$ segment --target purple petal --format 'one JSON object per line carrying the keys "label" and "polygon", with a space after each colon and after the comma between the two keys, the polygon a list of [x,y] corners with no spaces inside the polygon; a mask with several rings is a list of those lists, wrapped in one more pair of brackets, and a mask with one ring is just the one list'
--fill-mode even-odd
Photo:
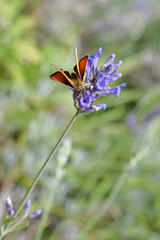
{"label": "purple petal", "polygon": [[107,105],[103,103],[98,105],[97,105],[100,109],[105,110],[107,106]]}
{"label": "purple petal", "polygon": [[107,105],[103,103],[98,105],[94,105],[93,104],[92,109],[95,109],[91,111],[96,111],[101,110],[99,109],[105,110],[107,106]]}
{"label": "purple petal", "polygon": [[41,215],[42,211],[41,209],[37,209],[36,211],[32,212],[29,216],[30,218],[34,218],[40,215]]}
{"label": "purple petal", "polygon": [[112,70],[110,73],[111,76],[113,76],[116,72],[119,67],[122,63],[122,60],[119,61],[113,65]]}
{"label": "purple petal", "polygon": [[91,72],[91,65],[92,63],[90,59],[89,58],[87,64],[86,69],[86,73],[88,77],[90,76]]}
{"label": "purple petal", "polygon": [[25,204],[24,209],[24,210],[26,214],[29,210],[32,202],[29,198]]}
{"label": "purple petal", "polygon": [[122,77],[122,73],[117,73],[117,74],[111,77],[111,81],[113,82],[117,80],[117,79]]}
{"label": "purple petal", "polygon": [[90,91],[87,91],[87,92],[83,94],[83,95],[80,99],[80,106],[82,109],[80,110],[84,110],[86,107],[87,109],[90,108],[91,104],[91,103],[95,97],[95,95],[90,93]]}
{"label": "purple petal", "polygon": [[113,94],[117,97],[119,97],[121,90],[122,87],[126,87],[126,84],[128,83],[122,83],[121,85],[114,87],[108,90],[108,94]]}
{"label": "purple petal", "polygon": [[107,59],[105,63],[106,65],[110,65],[112,62],[113,64],[113,62],[115,58],[115,54],[111,54],[111,56]]}
{"label": "purple petal", "polygon": [[14,214],[15,213],[14,210],[10,210],[9,212],[8,210],[8,216],[12,217]]}
{"label": "purple petal", "polygon": [[9,195],[6,200],[6,209],[9,217],[10,215],[12,217],[14,214],[13,206],[11,197]]}
{"label": "purple petal", "polygon": [[104,71],[105,71],[106,75],[107,74],[111,73],[113,68],[113,64],[111,64],[107,66]]}
{"label": "purple petal", "polygon": [[135,114],[129,114],[127,118],[127,122],[126,120],[128,126],[131,127],[135,126],[136,122],[137,122],[137,118]]}
{"label": "purple petal", "polygon": [[[99,75],[98,79],[98,83],[103,87],[106,86],[107,88],[107,85],[111,83],[112,81],[110,76],[105,74],[106,73],[101,72]],[[103,88],[101,89],[104,90]]]}
{"label": "purple petal", "polygon": [[94,84],[93,91],[95,93],[98,91],[107,91],[108,89],[108,84],[112,83],[113,82],[111,77],[110,76],[105,74],[106,73],[100,72],[97,83]]}
{"label": "purple petal", "polygon": [[12,210],[13,208],[12,200],[10,196],[8,196],[6,200],[6,206],[7,210]]}
{"label": "purple petal", "polygon": [[115,54],[111,54],[111,55],[106,61],[104,65],[102,65],[101,70],[107,73],[108,75],[112,70],[113,66],[113,62],[115,58]]}
{"label": "purple petal", "polygon": [[95,55],[90,56],[89,59],[91,59],[93,63],[94,61],[97,62],[98,62],[98,58],[101,56],[102,52],[102,47],[100,47]]}
{"label": "purple petal", "polygon": [[102,53],[102,47],[100,47],[95,55],[90,56],[87,63],[86,72],[86,73],[88,77],[91,73],[91,69],[92,70],[93,76],[97,73],[97,66],[98,60]]}

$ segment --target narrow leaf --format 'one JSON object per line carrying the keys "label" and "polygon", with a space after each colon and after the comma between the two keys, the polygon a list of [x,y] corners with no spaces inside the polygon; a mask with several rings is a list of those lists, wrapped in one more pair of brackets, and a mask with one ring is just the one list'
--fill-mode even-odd
{"label": "narrow leaf", "polygon": [[3,221],[2,225],[4,225],[14,221],[16,218],[17,217],[14,217],[7,219]]}
{"label": "narrow leaf", "polygon": [[28,225],[28,223],[26,222],[24,223],[23,223],[19,225],[15,226],[10,229],[9,228],[9,232],[12,232],[26,228]]}

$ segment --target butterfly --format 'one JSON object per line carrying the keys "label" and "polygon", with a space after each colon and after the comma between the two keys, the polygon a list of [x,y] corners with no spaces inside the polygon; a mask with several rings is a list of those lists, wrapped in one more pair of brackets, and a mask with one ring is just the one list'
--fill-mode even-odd
{"label": "butterfly", "polygon": [[64,71],[58,67],[56,65],[52,64],[58,71],[50,75],[50,78],[55,81],[59,82],[69,87],[69,88],[73,88],[78,92],[84,89],[85,81],[85,72],[88,59],[88,55],[86,55],[79,60],[79,63],[78,61],[77,48],[75,48],[76,58],[76,64],[73,69],[75,71],[70,74],[68,71]]}

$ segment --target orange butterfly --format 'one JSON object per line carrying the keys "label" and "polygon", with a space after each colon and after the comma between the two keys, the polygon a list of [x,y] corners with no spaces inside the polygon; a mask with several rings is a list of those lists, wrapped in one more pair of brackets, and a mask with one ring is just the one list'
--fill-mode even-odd
{"label": "orange butterfly", "polygon": [[76,64],[73,69],[75,71],[70,74],[68,71],[64,71],[55,65],[52,64],[58,71],[50,75],[50,78],[55,81],[59,82],[71,88],[73,88],[78,91],[81,91],[84,87],[85,72],[88,59],[88,55],[85,56],[81,58],[79,62],[78,61],[77,49],[75,47],[76,57]]}

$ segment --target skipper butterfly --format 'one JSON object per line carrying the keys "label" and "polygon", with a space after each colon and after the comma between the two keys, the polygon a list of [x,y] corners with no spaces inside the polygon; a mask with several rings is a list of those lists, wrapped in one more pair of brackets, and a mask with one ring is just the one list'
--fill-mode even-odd
{"label": "skipper butterfly", "polygon": [[80,92],[84,89],[85,83],[85,72],[88,59],[88,55],[85,56],[80,59],[78,63],[77,47],[76,49],[75,47],[76,59],[76,64],[73,69],[75,71],[70,74],[68,71],[64,71],[58,67],[56,65],[52,64],[58,71],[50,75],[50,78],[55,81],[59,82],[69,87],[69,88],[73,88],[77,91]]}

